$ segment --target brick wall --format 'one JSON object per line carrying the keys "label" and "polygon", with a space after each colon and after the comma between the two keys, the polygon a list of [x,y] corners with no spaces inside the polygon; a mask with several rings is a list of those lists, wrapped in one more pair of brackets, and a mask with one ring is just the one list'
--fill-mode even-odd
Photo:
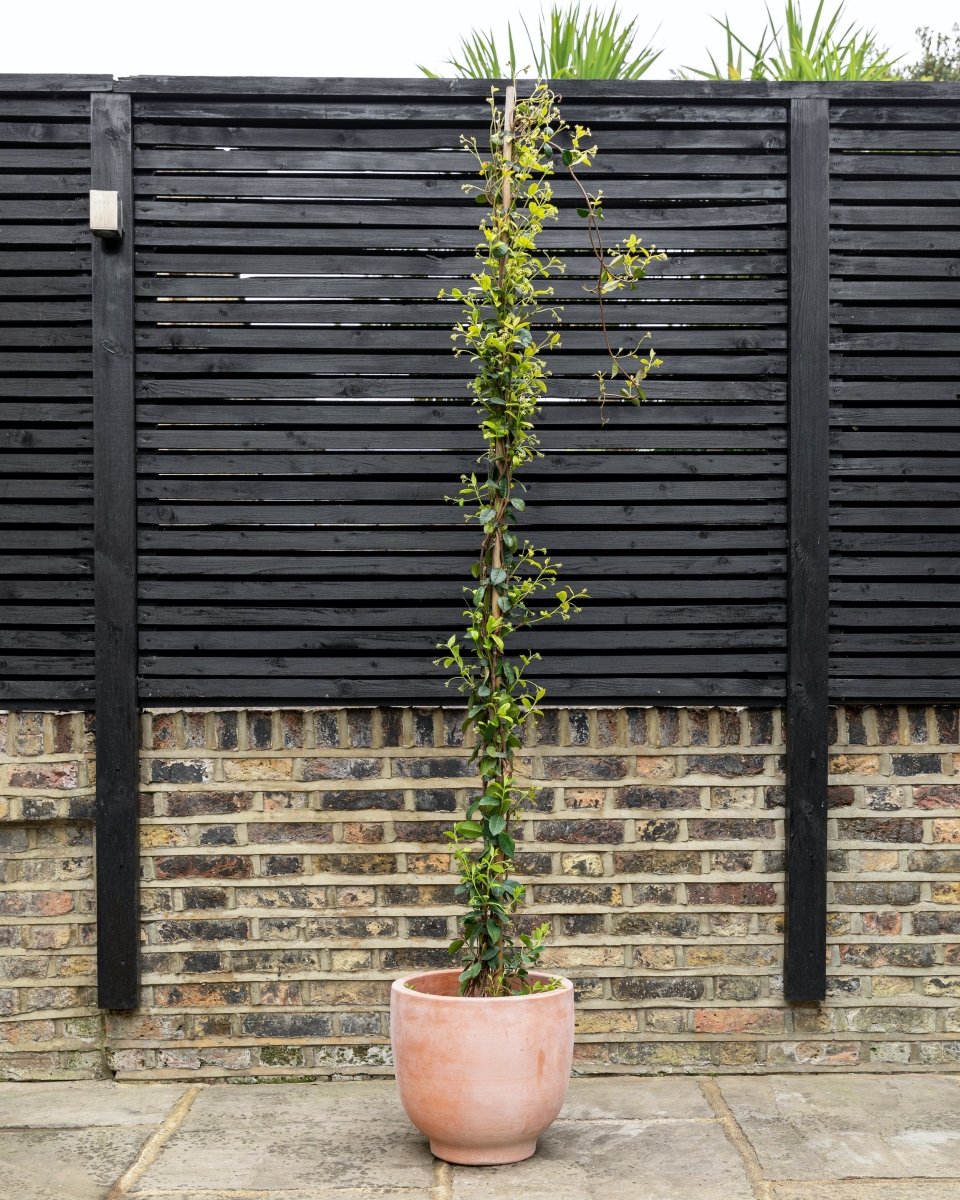
{"label": "brick wall", "polygon": [[88,1078],[105,1072],[103,1032],[95,995],[95,900],[93,886],[94,749],[91,718],[83,713],[0,713],[0,1079]]}
{"label": "brick wall", "polygon": [[[407,970],[449,964],[444,947],[455,925],[449,857],[442,833],[470,789],[455,711],[343,710],[153,712],[143,715],[142,800],[144,1006],[136,1014],[97,1014],[94,991],[92,860],[92,734],[83,714],[10,714],[0,735],[0,1078],[50,1078],[116,1073],[120,1078],[301,1077],[389,1073],[388,982]],[[783,799],[782,720],[776,711],[687,708],[550,711],[524,765],[537,787],[536,804],[523,823],[521,865],[530,882],[530,918],[554,924],[548,964],[576,979],[579,994],[577,1070],[630,1072],[815,1069],[956,1069],[960,1059],[960,735],[957,708],[892,707],[838,710],[831,771],[829,997],[824,1006],[786,1006],[781,995]]]}

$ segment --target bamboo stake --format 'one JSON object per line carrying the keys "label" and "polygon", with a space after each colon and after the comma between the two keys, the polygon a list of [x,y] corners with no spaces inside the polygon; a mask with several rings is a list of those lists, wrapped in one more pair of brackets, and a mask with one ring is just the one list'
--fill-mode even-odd
{"label": "bamboo stake", "polygon": [[[512,158],[515,111],[516,103],[516,88],[513,84],[506,87],[505,98],[504,135],[504,158],[507,163]],[[503,206],[505,210],[509,210],[512,199],[512,193],[511,186],[512,178],[508,171],[504,179],[503,194]]]}
{"label": "bamboo stake", "polygon": [[[515,85],[510,84],[506,89],[505,98],[503,153],[507,165],[512,157],[515,111],[517,95]],[[506,166],[501,195],[501,204],[504,214],[508,214],[512,201],[512,179],[509,166]],[[494,539],[491,557],[491,565],[494,569],[502,567],[502,535],[499,529]],[[493,585],[491,595],[491,614],[495,617],[499,615],[499,589]],[[501,443],[498,447],[502,453],[504,448]]]}

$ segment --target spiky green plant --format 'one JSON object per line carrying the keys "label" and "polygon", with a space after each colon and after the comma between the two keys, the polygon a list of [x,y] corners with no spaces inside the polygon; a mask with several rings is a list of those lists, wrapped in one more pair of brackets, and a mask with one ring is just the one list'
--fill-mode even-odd
{"label": "spiky green plant", "polygon": [[700,77],[711,80],[843,81],[866,80],[887,80],[897,78],[896,58],[891,58],[889,49],[879,44],[875,31],[844,23],[844,3],[840,3],[832,13],[824,14],[824,0],[820,0],[811,19],[806,22],[798,0],[786,0],[782,24],[778,24],[767,6],[767,24],[754,48],[734,31],[728,17],[712,19],[725,31],[726,50],[722,64],[708,51],[709,68],[683,68],[677,73],[680,78]]}
{"label": "spiky green plant", "polygon": [[[554,5],[546,16],[540,12],[536,34],[532,32],[524,18],[520,18],[528,45],[527,50],[518,52],[512,25],[507,24],[505,52],[493,31],[474,30],[462,39],[459,50],[447,63],[456,75],[469,78],[510,78],[529,70],[544,79],[638,79],[646,73],[662,52],[648,43],[636,48],[639,35],[637,19],[626,21],[615,5],[608,13],[589,5],[583,8],[579,2],[565,7]],[[421,71],[436,79],[440,74],[421,66]]]}

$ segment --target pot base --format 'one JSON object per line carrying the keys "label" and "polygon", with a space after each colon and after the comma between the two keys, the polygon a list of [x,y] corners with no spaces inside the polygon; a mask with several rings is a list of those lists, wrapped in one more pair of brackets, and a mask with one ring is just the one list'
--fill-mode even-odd
{"label": "pot base", "polygon": [[430,1139],[430,1149],[434,1156],[446,1162],[462,1165],[487,1166],[515,1163],[534,1156],[537,1146],[536,1139],[488,1148],[456,1146]]}

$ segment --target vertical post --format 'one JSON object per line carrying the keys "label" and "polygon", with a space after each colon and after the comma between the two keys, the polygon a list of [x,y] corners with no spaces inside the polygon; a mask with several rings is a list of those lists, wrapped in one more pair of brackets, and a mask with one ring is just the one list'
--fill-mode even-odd
{"label": "vertical post", "polygon": [[92,237],[92,267],[95,578],[96,757],[97,762],[96,819],[98,1002],[101,1008],[130,1009],[137,1007],[139,984],[139,917],[137,623],[134,365],[132,139],[130,95],[106,93],[91,96],[91,189],[119,193],[123,227],[122,237]]}
{"label": "vertical post", "polygon": [[789,510],[787,732],[787,870],[785,994],[792,1001],[822,1001],[826,990],[826,870],[828,722],[829,456],[829,112],[826,98],[792,98],[790,107],[789,202],[790,236],[789,267],[790,306],[789,345]]}

